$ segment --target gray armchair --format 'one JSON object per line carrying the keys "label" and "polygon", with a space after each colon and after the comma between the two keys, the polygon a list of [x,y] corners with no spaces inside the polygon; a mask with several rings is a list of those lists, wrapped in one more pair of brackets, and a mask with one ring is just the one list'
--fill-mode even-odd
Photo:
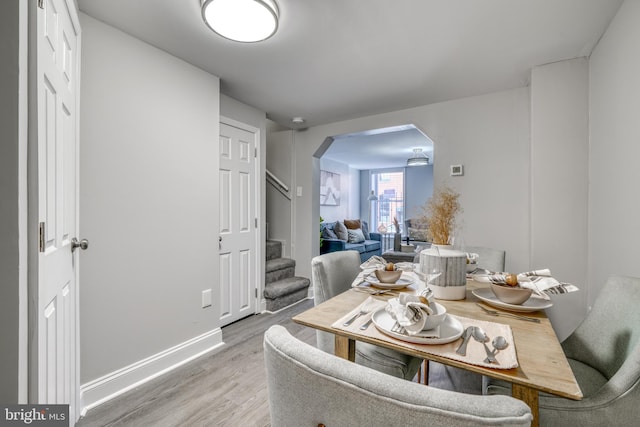
{"label": "gray armchair", "polygon": [[412,242],[417,243],[425,243],[430,242],[428,231],[428,224],[422,219],[415,218],[411,219],[411,218],[404,221],[405,230],[405,234],[408,244]]}
{"label": "gray armchair", "polygon": [[[357,251],[343,251],[325,254],[312,258],[312,281],[314,292],[314,301],[317,305],[349,289],[353,281],[360,272],[360,257]],[[357,363],[397,377],[411,380],[416,374],[423,360],[385,348],[357,341],[355,361]],[[329,353],[334,354],[335,335],[327,332],[317,331],[317,345],[319,349]]]}
{"label": "gray armchair", "polygon": [[271,423],[272,427],[326,426],[361,426],[376,427],[401,426],[405,427],[424,426],[436,427],[477,426],[529,426],[532,418],[529,407],[523,402],[508,396],[487,396],[467,395],[438,389],[388,376],[321,351],[292,337],[283,326],[276,325],[267,330],[264,336],[264,352]]}
{"label": "gray armchair", "polygon": [[[622,426],[637,425],[640,415],[640,278],[612,276],[603,287],[590,312],[581,324],[562,344],[563,349],[584,396],[583,400],[577,401],[541,393],[539,400],[540,425],[545,426],[569,425],[590,426]],[[509,385],[485,377],[485,394],[510,394]]]}

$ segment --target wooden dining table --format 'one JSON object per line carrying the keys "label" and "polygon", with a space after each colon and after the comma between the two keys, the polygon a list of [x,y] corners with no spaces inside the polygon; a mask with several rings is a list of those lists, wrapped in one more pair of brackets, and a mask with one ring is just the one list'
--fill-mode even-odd
{"label": "wooden dining table", "polygon": [[[538,318],[541,323],[536,323],[506,316],[493,316],[488,314],[478,306],[479,300],[472,291],[489,285],[469,280],[467,284],[466,299],[456,301],[442,300],[435,300],[445,306],[448,313],[472,319],[508,324],[511,328],[519,367],[510,369],[488,368],[441,356],[427,352],[429,345],[407,347],[400,345],[396,339],[382,334],[371,335],[359,330],[353,331],[339,329],[332,327],[334,323],[359,306],[370,295],[366,292],[350,289],[292,318],[294,322],[313,328],[335,334],[335,355],[353,361],[355,361],[355,341],[367,342],[427,360],[434,361],[508,382],[512,387],[512,396],[525,402],[531,409],[533,416],[532,426],[538,426],[538,396],[540,391],[575,400],[581,400],[583,395],[549,320],[543,311],[528,313],[513,313]],[[386,293],[375,298],[390,298],[399,294],[400,290]],[[512,313],[499,308],[486,306],[500,313]]]}

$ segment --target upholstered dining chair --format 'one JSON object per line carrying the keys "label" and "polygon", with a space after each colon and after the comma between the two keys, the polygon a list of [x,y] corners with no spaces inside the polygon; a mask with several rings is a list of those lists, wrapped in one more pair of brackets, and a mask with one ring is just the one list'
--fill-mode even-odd
{"label": "upholstered dining chair", "polygon": [[486,247],[474,246],[466,246],[463,248],[464,252],[475,253],[479,255],[478,268],[483,268],[495,272],[501,272],[505,271],[505,265],[506,251],[504,250]]}
{"label": "upholstered dining chair", "polygon": [[[637,425],[640,415],[640,278],[612,276],[608,280],[595,301],[591,311],[574,332],[561,343],[563,349],[584,396],[582,400],[576,401],[541,393],[539,399],[539,418],[541,426],[626,426]],[[485,394],[510,394],[509,385],[484,377]]]}
{"label": "upholstered dining chair", "polygon": [[[333,252],[317,256],[312,259],[312,280],[315,306],[349,289],[353,281],[360,272],[360,257],[358,251],[343,251],[339,252]],[[355,362],[374,369],[397,377],[411,380],[416,374],[423,360],[385,348],[362,342],[356,342],[356,349]],[[329,353],[334,354],[335,335],[327,332],[317,331],[317,345],[319,349]]]}
{"label": "upholstered dining chair", "polygon": [[470,395],[437,389],[386,375],[326,353],[295,338],[283,326],[275,325],[268,329],[264,336],[264,355],[271,422],[272,427],[325,426],[362,426],[375,427],[401,426],[405,427],[424,426],[529,426],[532,418],[531,411],[525,403],[509,396],[484,396]]}

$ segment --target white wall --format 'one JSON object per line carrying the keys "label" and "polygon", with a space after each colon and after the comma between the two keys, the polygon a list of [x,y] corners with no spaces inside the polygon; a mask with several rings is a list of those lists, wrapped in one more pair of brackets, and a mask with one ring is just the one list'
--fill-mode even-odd
{"label": "white wall", "polygon": [[[294,184],[312,189],[297,199],[295,218],[296,257],[298,274],[310,277],[310,259],[319,252],[315,240],[319,208],[318,180],[319,172],[319,159],[313,157],[327,137],[378,128],[413,123],[434,141],[434,157],[438,159],[434,166],[434,186],[448,184],[460,191],[463,208],[463,227],[461,232],[467,244],[504,248],[507,252],[507,268],[516,271],[525,271],[529,266],[529,195],[527,189],[529,185],[529,88],[521,88],[476,97],[468,98],[315,127],[295,133],[295,161],[297,165]],[[466,174],[461,177],[449,177],[450,164],[464,164]]]}
{"label": "white wall", "polygon": [[432,197],[433,191],[433,173],[434,169],[433,164],[425,166],[417,167],[409,167],[405,168],[405,218],[409,219],[423,214],[423,208],[428,200]]}
{"label": "white wall", "polygon": [[638,260],[640,236],[640,196],[640,169],[637,162],[640,157],[640,68],[640,25],[640,1],[627,0],[623,4],[591,56],[589,69],[590,75],[590,98],[589,105],[590,123],[589,190],[589,245],[588,270],[592,291],[589,295],[589,304],[593,302],[606,279],[612,274],[617,274],[640,277],[640,264]]}
{"label": "white wall", "polygon": [[[268,238],[283,241],[283,255],[289,257],[292,252],[292,201],[288,199],[271,185],[267,185],[265,190],[266,208],[266,221],[268,225]],[[296,190],[293,184],[293,171],[295,166],[293,162],[293,131],[287,131],[279,131],[270,133],[267,141],[266,152],[266,168],[277,176],[279,180],[289,187],[289,193],[292,198],[296,198]]]}
{"label": "white wall", "polygon": [[360,171],[357,169],[349,167],[348,172],[349,179],[347,183],[348,199],[348,215],[343,219],[356,219],[367,220],[367,217],[361,218],[360,215]]}
{"label": "white wall", "polygon": [[[81,383],[112,375],[118,370],[184,343],[189,354],[189,340],[207,336],[206,345],[220,344],[219,309],[215,297],[219,291],[217,271],[218,181],[219,79],[172,56],[81,13],[83,33],[83,52],[81,98],[80,236],[90,240],[90,249],[82,254],[80,277]],[[214,306],[201,309],[201,291],[213,288]]]}
{"label": "white wall", "polygon": [[549,268],[555,277],[578,286],[582,291],[571,294],[551,297],[555,305],[547,311],[559,337],[563,338],[572,332],[586,313],[589,290],[587,277],[588,160],[588,61],[585,57],[536,67],[532,71],[531,88],[531,266],[536,269]]}

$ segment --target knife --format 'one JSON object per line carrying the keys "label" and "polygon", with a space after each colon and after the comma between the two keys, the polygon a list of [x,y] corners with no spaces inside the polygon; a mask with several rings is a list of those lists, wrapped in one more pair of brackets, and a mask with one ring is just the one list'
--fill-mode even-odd
{"label": "knife", "polygon": [[462,342],[456,351],[457,354],[464,356],[466,356],[466,351],[467,345],[471,337],[472,331],[472,326],[468,326],[464,331],[462,335],[463,340]]}

